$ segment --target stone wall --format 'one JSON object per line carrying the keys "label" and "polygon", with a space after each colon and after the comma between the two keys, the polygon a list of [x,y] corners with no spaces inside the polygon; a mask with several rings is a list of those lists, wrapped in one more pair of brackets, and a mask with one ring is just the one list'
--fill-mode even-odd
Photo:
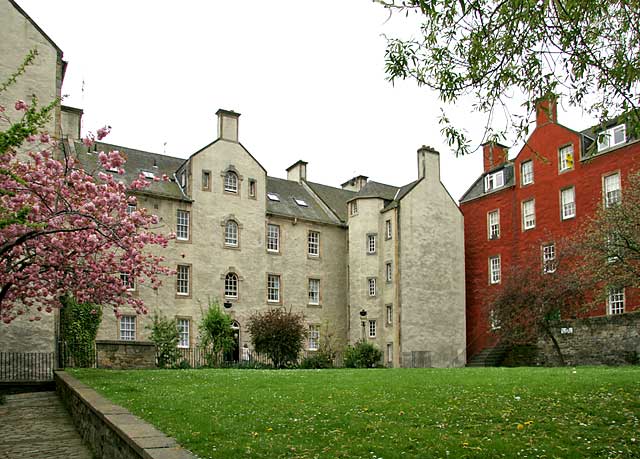
{"label": "stone wall", "polygon": [[156,349],[154,344],[149,342],[136,341],[96,340],[97,364],[97,368],[112,369],[132,369],[155,368],[155,355]]}
{"label": "stone wall", "polygon": [[[555,330],[555,335],[566,362],[569,365],[613,365],[638,364],[640,357],[640,312],[632,312],[619,315],[604,316],[564,321]],[[551,340],[539,340],[538,365],[558,365],[559,361]]]}
{"label": "stone wall", "polygon": [[56,390],[66,408],[70,413],[74,423],[84,442],[91,448],[95,458],[100,459],[160,459],[164,458],[181,459],[195,459],[194,455],[183,449],[171,438],[166,436],[151,425],[135,416],[122,407],[114,404],[100,395],[90,388],[64,372],[57,372],[55,376]]}

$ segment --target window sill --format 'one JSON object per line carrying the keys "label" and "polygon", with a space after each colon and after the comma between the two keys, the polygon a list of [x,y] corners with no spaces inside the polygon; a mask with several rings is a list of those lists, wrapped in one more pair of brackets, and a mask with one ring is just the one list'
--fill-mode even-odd
{"label": "window sill", "polygon": [[320,303],[309,303],[308,302],[307,307],[311,308],[315,308],[319,309],[322,308],[322,304]]}
{"label": "window sill", "polygon": [[228,245],[224,244],[223,247],[224,249],[235,250],[240,250],[240,246],[237,245],[237,246]]}

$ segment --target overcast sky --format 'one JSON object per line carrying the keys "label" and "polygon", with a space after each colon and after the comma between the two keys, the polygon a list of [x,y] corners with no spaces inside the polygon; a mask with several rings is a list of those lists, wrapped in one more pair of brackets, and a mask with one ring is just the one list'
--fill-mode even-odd
{"label": "overcast sky", "polygon": [[[113,132],[106,140],[116,144],[185,158],[216,138],[215,112],[221,107],[241,113],[239,139],[272,176],[286,177],[285,169],[300,158],[309,162],[307,179],[335,186],[360,173],[380,182],[399,186],[417,179],[416,151],[422,144],[432,146],[441,152],[441,179],[453,197],[458,200],[483,170],[480,153],[456,159],[446,145],[437,122],[440,111],[437,95],[408,81],[394,86],[385,79],[384,68],[385,38],[381,34],[410,36],[415,22],[399,16],[388,19],[388,12],[370,0],[279,1],[249,0],[242,1],[86,0],[16,0],[63,51],[68,66],[62,93],[68,95],[63,104],[85,109],[83,132],[110,124]],[[483,118],[470,116],[470,105],[458,104],[452,115],[467,128],[475,142],[481,141]],[[561,123],[580,130],[592,122],[574,114],[558,113]]]}

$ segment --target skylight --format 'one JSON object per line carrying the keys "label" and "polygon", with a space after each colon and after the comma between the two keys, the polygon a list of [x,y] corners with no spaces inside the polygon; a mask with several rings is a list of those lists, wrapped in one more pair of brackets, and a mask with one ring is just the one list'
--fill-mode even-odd
{"label": "skylight", "polygon": [[153,179],[155,178],[155,174],[151,172],[146,171],[142,171],[143,176],[147,179]]}
{"label": "skylight", "polygon": [[269,200],[274,201],[280,201],[280,198],[278,194],[274,193],[267,193],[267,196]]}
{"label": "skylight", "polygon": [[301,199],[295,198],[294,197],[294,201],[300,206],[304,207],[308,207],[308,206],[307,202]]}

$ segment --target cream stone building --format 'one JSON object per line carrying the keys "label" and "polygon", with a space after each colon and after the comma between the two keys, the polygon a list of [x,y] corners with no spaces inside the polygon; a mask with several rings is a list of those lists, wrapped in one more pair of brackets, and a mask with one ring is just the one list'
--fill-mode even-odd
{"label": "cream stone building", "polygon": [[[279,306],[303,313],[309,328],[308,350],[314,351],[328,334],[341,345],[367,339],[381,349],[388,366],[421,367],[461,366],[465,364],[465,324],[463,216],[439,179],[439,153],[426,146],[417,151],[417,180],[401,188],[370,181],[364,176],[353,177],[339,188],[307,181],[309,164],[300,160],[287,169],[287,179],[273,178],[239,140],[239,114],[228,110],[217,111],[217,138],[185,160],[98,142],[89,152],[79,141],[82,110],[65,107],[57,111],[49,131],[64,139],[63,146],[85,164],[95,164],[96,151],[121,150],[127,155],[125,181],[143,174],[152,182],[148,189],[137,194],[138,204],[160,217],[160,231],[176,233],[176,237],[162,253],[166,264],[177,271],[157,291],[144,284],[132,285],[133,294],[143,299],[151,314],[143,317],[126,311],[120,319],[106,311],[97,339],[147,341],[152,314],[157,313],[178,320],[181,348],[195,348],[198,344],[198,325],[210,302],[217,301],[232,318],[239,333],[235,359],[243,345],[251,342],[245,326],[251,313]],[[8,94],[2,94],[1,104],[36,92],[42,102],[58,97],[65,67],[60,50],[12,0],[0,0],[0,44],[2,76],[18,65],[35,43],[40,51],[37,66],[29,69],[30,76]],[[45,350],[55,347],[55,322],[49,315],[39,323],[16,324],[3,328],[0,341],[3,350],[26,350]],[[172,179],[164,183],[152,180],[165,174]]]}

